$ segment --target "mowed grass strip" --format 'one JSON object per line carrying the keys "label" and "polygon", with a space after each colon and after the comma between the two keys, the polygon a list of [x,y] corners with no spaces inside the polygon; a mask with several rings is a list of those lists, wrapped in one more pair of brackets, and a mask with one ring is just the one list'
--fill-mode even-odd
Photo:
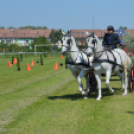
{"label": "mowed grass strip", "polygon": [[[53,68],[56,62],[60,63],[64,63],[64,59],[61,59],[60,57],[51,59],[45,58],[44,61],[44,66],[41,66],[39,63],[32,67],[32,71],[26,71],[26,63],[31,63],[31,62],[33,58],[25,58],[23,62],[21,64],[21,71],[17,71],[17,67],[14,64],[12,68],[7,67],[7,61],[12,59],[2,58],[4,59],[1,58],[2,63],[1,69],[5,71],[1,77],[0,98],[1,96],[0,103],[1,103],[0,108],[0,123],[1,127],[4,127],[4,125],[15,119],[12,118],[19,113],[18,112],[21,108],[25,108],[25,106],[29,105],[39,97],[39,96],[53,92],[66,83],[67,83],[73,79],[72,75],[69,73],[65,71],[64,67],[59,67],[59,70],[54,71]],[[39,60],[39,58],[34,58],[34,61]],[[65,73],[66,75],[68,77],[65,77]],[[64,81],[61,80],[64,78]],[[5,79],[4,81],[2,80]]]}
{"label": "mowed grass strip", "polygon": [[[2,133],[17,134],[56,134],[92,134],[127,134],[133,134],[134,116],[134,94],[130,93],[125,97],[121,95],[122,94],[120,81],[111,81],[111,85],[115,90],[115,95],[110,95],[105,85],[105,82],[102,82],[103,93],[103,97],[101,101],[96,101],[97,93],[93,93],[87,100],[83,100],[82,96],[78,91],[78,87],[76,81],[72,76],[69,70],[65,70],[64,67],[60,67],[60,69],[56,71],[52,70],[56,62],[64,62],[64,59],[57,57],[52,59],[44,58],[44,66],[39,65],[39,63],[32,67],[32,71],[25,71],[26,63],[30,63],[32,59],[36,60],[40,58],[27,58],[21,63],[21,67],[23,68],[20,72],[16,71],[16,66],[11,68],[7,68],[8,71],[3,72],[1,77],[5,78],[4,73],[8,75],[6,83],[12,86],[4,86],[4,83],[0,89],[1,98],[0,101],[1,102],[0,109],[0,124]],[[119,77],[112,77],[112,79],[119,80]],[[14,74],[14,80],[10,80],[13,74]],[[2,58],[3,62],[8,62],[5,59]],[[6,64],[1,66],[6,69]],[[21,80],[19,80],[18,72],[19,74]]]}

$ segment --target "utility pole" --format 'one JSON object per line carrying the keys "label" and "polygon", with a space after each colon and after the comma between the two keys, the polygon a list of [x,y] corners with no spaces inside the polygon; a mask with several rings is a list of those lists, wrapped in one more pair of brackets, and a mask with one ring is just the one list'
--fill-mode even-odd
{"label": "utility pole", "polygon": [[94,13],[93,15],[93,31],[94,29]]}
{"label": "utility pole", "polygon": [[95,11],[94,13],[95,9],[95,5],[93,5],[92,13],[93,25],[93,31],[95,27],[95,20],[94,22],[95,19],[95,15],[94,17],[95,13],[94,15]]}

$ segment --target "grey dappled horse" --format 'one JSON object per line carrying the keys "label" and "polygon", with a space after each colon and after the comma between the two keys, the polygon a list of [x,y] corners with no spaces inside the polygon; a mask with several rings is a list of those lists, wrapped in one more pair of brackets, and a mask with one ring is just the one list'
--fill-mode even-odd
{"label": "grey dappled horse", "polygon": [[[87,97],[87,93],[89,92],[89,85],[88,70],[90,65],[89,65],[93,58],[93,57],[88,58],[86,54],[79,50],[77,46],[74,38],[72,34],[70,33],[72,32],[65,33],[63,32],[62,44],[63,44],[62,50],[62,54],[65,55],[66,55],[68,51],[69,53],[69,61],[68,66],[72,74],[76,79],[79,87],[79,91],[83,94],[81,95],[86,95]],[[85,77],[86,81],[86,87],[87,91],[84,91],[83,89],[82,78]],[[87,67],[84,66],[86,65]]]}
{"label": "grey dappled horse", "polygon": [[[101,73],[105,73],[106,75],[106,85],[112,94],[113,92],[114,94],[114,90],[109,86],[111,74],[113,72],[118,75],[121,79],[122,85],[122,87],[124,90],[123,96],[127,95],[127,71],[130,69],[131,65],[131,61],[130,57],[126,54],[126,52],[118,48],[113,50],[108,51],[104,51],[104,49],[99,39],[94,33],[90,34],[87,32],[86,31],[87,36],[87,40],[86,40],[88,47],[88,49],[86,51],[87,55],[90,56],[93,54],[94,54],[94,58],[93,65],[95,77],[97,81],[98,89],[98,95],[97,100],[101,100],[102,95],[101,94],[101,79],[100,77]],[[123,73],[121,74],[119,70],[121,67],[123,71]]]}

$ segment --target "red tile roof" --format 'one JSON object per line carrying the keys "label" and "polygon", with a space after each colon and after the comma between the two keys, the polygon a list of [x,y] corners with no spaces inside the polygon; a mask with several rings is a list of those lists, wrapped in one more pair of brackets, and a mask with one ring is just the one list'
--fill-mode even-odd
{"label": "red tile roof", "polygon": [[[102,37],[104,36],[104,32],[107,32],[107,30],[101,30],[97,29],[93,30],[89,30],[85,29],[86,30],[71,30],[71,32],[72,32],[74,37],[77,38],[75,37],[79,38],[83,38],[81,37],[86,38],[87,36],[85,33],[86,31],[90,33],[94,31],[97,36],[101,38]],[[83,35],[82,33],[83,31]]]}
{"label": "red tile roof", "polygon": [[132,30],[124,30],[127,32],[134,33],[134,29],[130,29]]}
{"label": "red tile roof", "polygon": [[[50,29],[44,29],[46,30],[42,29],[37,30],[25,29],[14,29],[12,33],[12,29],[0,29],[0,38],[35,38],[41,36],[46,36],[44,37],[49,38],[49,36],[52,30]],[[81,37],[85,38],[87,37],[85,33],[87,30],[90,33],[94,31],[96,35],[100,38],[102,38],[104,36],[104,32],[107,32],[107,30],[99,30],[101,29],[90,30],[84,29],[86,30],[71,30],[75,38],[83,38]],[[127,32],[134,33],[134,29],[130,30],[124,30]]]}
{"label": "red tile roof", "polygon": [[[83,33],[83,38],[87,37],[85,33],[87,31],[90,33],[94,31],[96,35],[100,38],[102,38],[103,37],[105,32],[107,32],[107,30],[99,30],[101,29],[90,30],[84,29],[86,30],[71,30],[75,38],[82,38],[82,31]],[[124,30],[127,32],[134,33],[134,29],[130,29],[132,30]],[[78,35],[77,33],[78,31]]]}
{"label": "red tile roof", "polygon": [[0,38],[35,38],[41,36],[46,36],[44,37],[49,38],[49,36],[52,30],[48,29],[43,30],[41,29],[37,30],[25,29],[13,29],[13,31],[12,33],[12,29],[0,29]]}

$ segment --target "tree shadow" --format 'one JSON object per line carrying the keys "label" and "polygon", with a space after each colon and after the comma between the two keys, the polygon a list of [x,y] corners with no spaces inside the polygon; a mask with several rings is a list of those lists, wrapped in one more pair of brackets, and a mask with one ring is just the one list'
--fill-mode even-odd
{"label": "tree shadow", "polygon": [[[75,94],[69,94],[58,96],[48,96],[48,99],[52,100],[61,99],[66,99],[67,100],[68,99],[72,101],[78,100],[79,99],[83,99],[83,96],[79,93]],[[102,91],[102,95],[103,97],[112,96],[109,92],[110,91],[106,88],[103,88]],[[98,92],[96,91],[92,92],[88,97],[88,99],[92,98],[96,99],[98,94]],[[118,90],[120,89],[114,88],[114,90]]]}

